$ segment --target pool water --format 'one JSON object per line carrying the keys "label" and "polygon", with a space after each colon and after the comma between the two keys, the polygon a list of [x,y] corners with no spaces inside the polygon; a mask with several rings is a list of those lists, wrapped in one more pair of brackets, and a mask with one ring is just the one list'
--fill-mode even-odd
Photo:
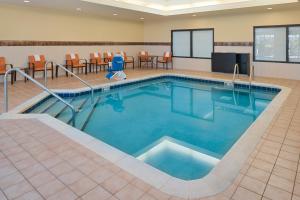
{"label": "pool water", "polygon": [[[201,178],[208,174],[267,106],[278,93],[273,91],[241,89],[232,89],[221,84],[205,83],[195,81],[164,78],[123,87],[109,91],[96,93],[96,106],[91,106],[87,95],[66,99],[81,109],[76,118],[76,127],[90,135],[174,177],[186,180],[193,180]],[[52,108],[61,104],[51,98],[35,108],[31,112],[41,112],[48,113],[70,124],[69,118],[71,113],[68,109]]]}

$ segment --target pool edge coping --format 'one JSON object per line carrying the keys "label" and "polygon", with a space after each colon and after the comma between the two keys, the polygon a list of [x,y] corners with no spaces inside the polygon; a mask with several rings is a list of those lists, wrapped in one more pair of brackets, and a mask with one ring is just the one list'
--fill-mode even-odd
{"label": "pool edge coping", "polygon": [[[183,198],[200,198],[215,195],[223,191],[232,184],[250,155],[254,150],[270,123],[279,110],[290,93],[291,89],[280,85],[252,82],[253,85],[263,86],[282,89],[277,95],[249,128],[244,133],[230,149],[220,161],[208,175],[200,179],[189,181],[182,180],[171,176],[111,146],[86,134],[82,134],[83,132],[60,121],[46,114],[16,114],[24,111],[37,102],[48,96],[47,93],[43,92],[15,108],[8,113],[0,116],[0,119],[14,119],[35,118],[76,142],[95,152],[124,170],[149,184],[167,194]],[[160,73],[160,74],[122,81],[97,85],[93,88],[100,88],[149,79],[168,75],[175,76],[217,81],[229,82],[229,80],[217,78],[212,78],[172,73]],[[85,91],[89,88],[78,88],[80,89],[56,90],[52,90],[58,92],[71,91],[75,93]],[[235,83],[246,84],[249,82],[241,81]]]}

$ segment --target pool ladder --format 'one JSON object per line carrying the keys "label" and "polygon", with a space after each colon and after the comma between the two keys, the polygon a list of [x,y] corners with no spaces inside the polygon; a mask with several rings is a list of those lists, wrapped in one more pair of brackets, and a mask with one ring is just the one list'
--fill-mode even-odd
{"label": "pool ladder", "polygon": [[[240,73],[239,66],[238,64],[235,64],[234,69],[232,82],[234,86],[235,80],[236,82],[236,77],[240,78],[239,77]],[[248,80],[250,87],[252,84],[252,83],[254,75],[254,66],[253,64],[250,68],[249,78]]]}
{"label": "pool ladder", "polygon": [[70,104],[56,94],[45,86],[40,83],[24,72],[18,68],[11,68],[5,73],[4,78],[4,109],[3,107],[4,112],[8,112],[8,99],[7,80],[7,76],[12,73],[16,73],[17,72],[23,76],[27,79],[31,81],[36,85],[48,93],[53,96],[68,107],[72,110],[72,122],[75,126],[75,118],[77,110],[76,110],[74,106]]}
{"label": "pool ladder", "polygon": [[232,83],[234,84],[237,76],[238,78],[239,76],[239,65],[237,64],[235,64],[234,69]]}

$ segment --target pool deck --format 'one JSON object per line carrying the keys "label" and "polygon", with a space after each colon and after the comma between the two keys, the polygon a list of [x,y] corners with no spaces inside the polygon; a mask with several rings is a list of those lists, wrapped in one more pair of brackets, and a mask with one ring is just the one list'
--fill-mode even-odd
{"label": "pool deck", "polygon": [[[180,199],[176,197],[172,197],[145,183],[138,178],[121,169],[102,157],[80,145],[39,121],[34,119],[23,119],[21,120],[0,120],[0,199],[28,199],[32,200],[39,199],[106,199],[133,200],[137,199],[148,200],[155,199],[159,200],[170,199]],[[242,169],[232,185],[223,192],[215,196],[203,199],[216,199],[225,200],[229,199],[240,200],[272,199],[285,200],[291,199],[296,200],[300,199],[300,171],[299,167],[300,144],[300,81],[265,78],[256,78],[254,81],[279,85],[291,88],[291,93],[279,112],[275,117]],[[10,109],[40,93],[42,91],[29,82],[19,81],[14,85],[9,87]],[[182,73],[189,75],[213,78],[231,79],[231,75],[215,74],[202,72],[161,70],[126,70],[129,79],[158,74],[166,72],[171,73]],[[55,89],[80,88],[84,86],[74,78],[61,77],[53,80],[48,79],[48,87]],[[108,82],[104,77],[104,73],[96,74],[82,75],[83,78],[94,85]],[[3,84],[0,84],[0,106],[3,107]]]}

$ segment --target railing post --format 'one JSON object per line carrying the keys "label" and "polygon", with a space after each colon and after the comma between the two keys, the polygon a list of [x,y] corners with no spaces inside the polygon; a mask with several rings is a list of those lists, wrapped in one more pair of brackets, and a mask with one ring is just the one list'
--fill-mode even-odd
{"label": "railing post", "polygon": [[7,86],[7,76],[5,73],[4,80],[4,103],[3,112],[8,112],[8,101]]}
{"label": "railing post", "polygon": [[251,85],[253,80],[254,72],[254,66],[253,64],[250,68],[250,72],[249,81],[250,87]]}
{"label": "railing post", "polygon": [[45,75],[44,80],[44,84],[47,88],[47,70],[45,65],[44,77]]}
{"label": "railing post", "polygon": [[75,118],[76,114],[75,110],[72,110],[72,123],[75,128]]}
{"label": "railing post", "polygon": [[237,73],[239,77],[239,65],[237,64],[235,64],[234,68],[233,77],[233,81],[232,81],[234,84],[236,77],[236,75]]}
{"label": "railing post", "polygon": [[44,77],[45,75],[44,80],[44,84],[47,88],[47,70],[48,72],[47,67],[49,63],[54,63],[51,61],[49,61],[45,63],[44,68]]}
{"label": "railing post", "polygon": [[91,92],[91,104],[94,104],[94,89],[92,87]]}

